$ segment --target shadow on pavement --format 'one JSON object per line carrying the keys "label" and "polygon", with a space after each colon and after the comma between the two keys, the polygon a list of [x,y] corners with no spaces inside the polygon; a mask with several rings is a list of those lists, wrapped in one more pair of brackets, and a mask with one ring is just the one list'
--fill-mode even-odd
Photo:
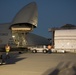
{"label": "shadow on pavement", "polygon": [[54,68],[49,69],[44,73],[41,75],[76,75],[76,64],[75,64],[72,62],[73,63],[69,62],[64,63],[66,62],[61,62]]}
{"label": "shadow on pavement", "polygon": [[7,64],[5,65],[10,64],[15,64],[17,62],[27,58],[28,57],[23,58],[25,57],[18,57],[22,54],[14,53],[10,53],[10,58],[6,59],[5,53],[3,56],[4,62]]}

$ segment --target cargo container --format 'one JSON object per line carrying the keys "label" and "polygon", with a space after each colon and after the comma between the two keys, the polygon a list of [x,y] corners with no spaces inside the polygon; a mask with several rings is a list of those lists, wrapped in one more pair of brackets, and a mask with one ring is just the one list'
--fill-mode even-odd
{"label": "cargo container", "polygon": [[71,26],[69,27],[69,25],[66,25],[68,28],[64,27],[66,28],[56,28],[52,30],[52,35],[53,33],[52,38],[52,45],[55,47],[51,50],[54,52],[63,52],[61,53],[70,52],[76,52],[76,27],[75,26]]}

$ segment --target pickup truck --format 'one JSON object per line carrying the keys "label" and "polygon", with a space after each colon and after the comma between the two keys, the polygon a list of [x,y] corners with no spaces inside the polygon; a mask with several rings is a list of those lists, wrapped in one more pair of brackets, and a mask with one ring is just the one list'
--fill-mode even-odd
{"label": "pickup truck", "polygon": [[45,46],[46,47],[42,46],[37,46],[39,47],[31,47],[29,48],[32,52],[33,53],[41,52],[46,53],[48,52],[48,48]]}

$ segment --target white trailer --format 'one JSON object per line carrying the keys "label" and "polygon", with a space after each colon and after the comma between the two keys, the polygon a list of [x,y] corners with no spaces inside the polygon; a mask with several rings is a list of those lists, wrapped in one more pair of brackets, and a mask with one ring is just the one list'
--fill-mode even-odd
{"label": "white trailer", "polygon": [[62,53],[67,52],[76,52],[76,29],[58,29],[54,31],[53,37],[54,49],[51,50],[53,51],[60,52],[64,52]]}

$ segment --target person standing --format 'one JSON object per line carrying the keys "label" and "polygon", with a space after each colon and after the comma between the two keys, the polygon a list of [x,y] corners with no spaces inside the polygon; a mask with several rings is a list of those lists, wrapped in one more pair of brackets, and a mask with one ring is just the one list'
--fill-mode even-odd
{"label": "person standing", "polygon": [[5,47],[6,54],[6,58],[10,58],[9,54],[10,50],[10,46],[7,44]]}
{"label": "person standing", "polygon": [[1,65],[3,61],[2,57],[2,53],[0,51],[0,65]]}
{"label": "person standing", "polygon": [[52,46],[50,45],[47,46],[48,49],[48,53],[51,53],[52,51],[51,52]]}
{"label": "person standing", "polygon": [[0,52],[0,65],[5,64],[5,61],[3,57],[3,52]]}

